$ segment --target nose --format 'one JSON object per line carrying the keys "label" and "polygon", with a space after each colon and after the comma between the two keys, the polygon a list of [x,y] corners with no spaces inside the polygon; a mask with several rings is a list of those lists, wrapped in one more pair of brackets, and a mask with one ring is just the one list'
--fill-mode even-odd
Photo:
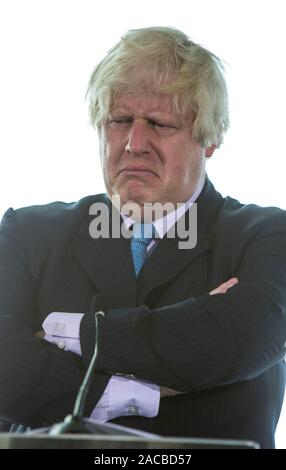
{"label": "nose", "polygon": [[150,149],[150,144],[148,134],[149,129],[146,121],[144,118],[136,117],[133,121],[128,134],[128,139],[126,144],[126,148],[125,148],[127,152],[136,156],[143,154],[149,153]]}

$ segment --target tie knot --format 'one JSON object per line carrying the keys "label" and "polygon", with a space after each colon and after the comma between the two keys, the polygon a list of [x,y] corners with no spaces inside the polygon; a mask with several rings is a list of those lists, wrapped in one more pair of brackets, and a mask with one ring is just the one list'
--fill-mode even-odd
{"label": "tie knot", "polygon": [[132,238],[135,240],[139,241],[148,245],[151,240],[155,237],[155,228],[153,224],[151,223],[135,223],[133,226],[133,231]]}

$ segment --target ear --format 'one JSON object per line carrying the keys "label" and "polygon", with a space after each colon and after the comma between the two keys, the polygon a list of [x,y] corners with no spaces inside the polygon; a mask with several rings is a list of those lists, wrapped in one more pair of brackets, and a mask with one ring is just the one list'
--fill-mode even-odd
{"label": "ear", "polygon": [[215,144],[212,144],[210,147],[206,148],[205,153],[206,158],[210,158],[213,154],[217,147]]}

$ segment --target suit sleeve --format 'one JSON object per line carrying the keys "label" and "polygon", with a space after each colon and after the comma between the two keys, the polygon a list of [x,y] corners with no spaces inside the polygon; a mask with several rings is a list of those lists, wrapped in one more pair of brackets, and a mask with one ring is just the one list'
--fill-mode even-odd
{"label": "suit sleeve", "polygon": [[[233,274],[239,278],[240,282],[225,294],[212,295],[207,294],[181,302],[152,310],[144,305],[134,309],[110,310],[100,336],[101,344],[101,353],[98,367],[102,370],[125,373],[131,373],[140,378],[181,391],[194,391],[255,378],[284,358],[286,349],[286,227],[285,218],[271,223],[247,244]],[[89,323],[91,319],[85,316],[82,321],[82,329],[85,333],[86,339],[91,330]]]}
{"label": "suit sleeve", "polygon": [[[5,215],[0,227],[0,415],[1,419],[24,424],[34,427],[46,425],[62,420],[73,408],[74,401],[85,371],[81,358],[72,353],[61,350],[56,346],[34,336],[39,327],[37,316],[37,279],[33,279],[29,271],[29,261],[14,212],[11,208]],[[101,395],[109,378],[106,374],[97,374],[96,379],[92,385],[86,410],[88,416]]]}

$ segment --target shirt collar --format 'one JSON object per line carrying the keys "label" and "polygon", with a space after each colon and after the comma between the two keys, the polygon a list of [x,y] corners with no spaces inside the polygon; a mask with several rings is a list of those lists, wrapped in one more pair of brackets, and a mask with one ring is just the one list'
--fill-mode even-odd
{"label": "shirt collar", "polygon": [[[177,209],[169,213],[165,216],[161,218],[157,219],[152,222],[158,235],[161,240],[165,235],[172,227],[185,213],[198,198],[203,188],[205,182],[205,178],[203,180],[197,188],[193,194],[186,202],[181,204]],[[125,214],[121,213],[126,229],[129,229],[136,221],[130,217],[126,216]]]}

